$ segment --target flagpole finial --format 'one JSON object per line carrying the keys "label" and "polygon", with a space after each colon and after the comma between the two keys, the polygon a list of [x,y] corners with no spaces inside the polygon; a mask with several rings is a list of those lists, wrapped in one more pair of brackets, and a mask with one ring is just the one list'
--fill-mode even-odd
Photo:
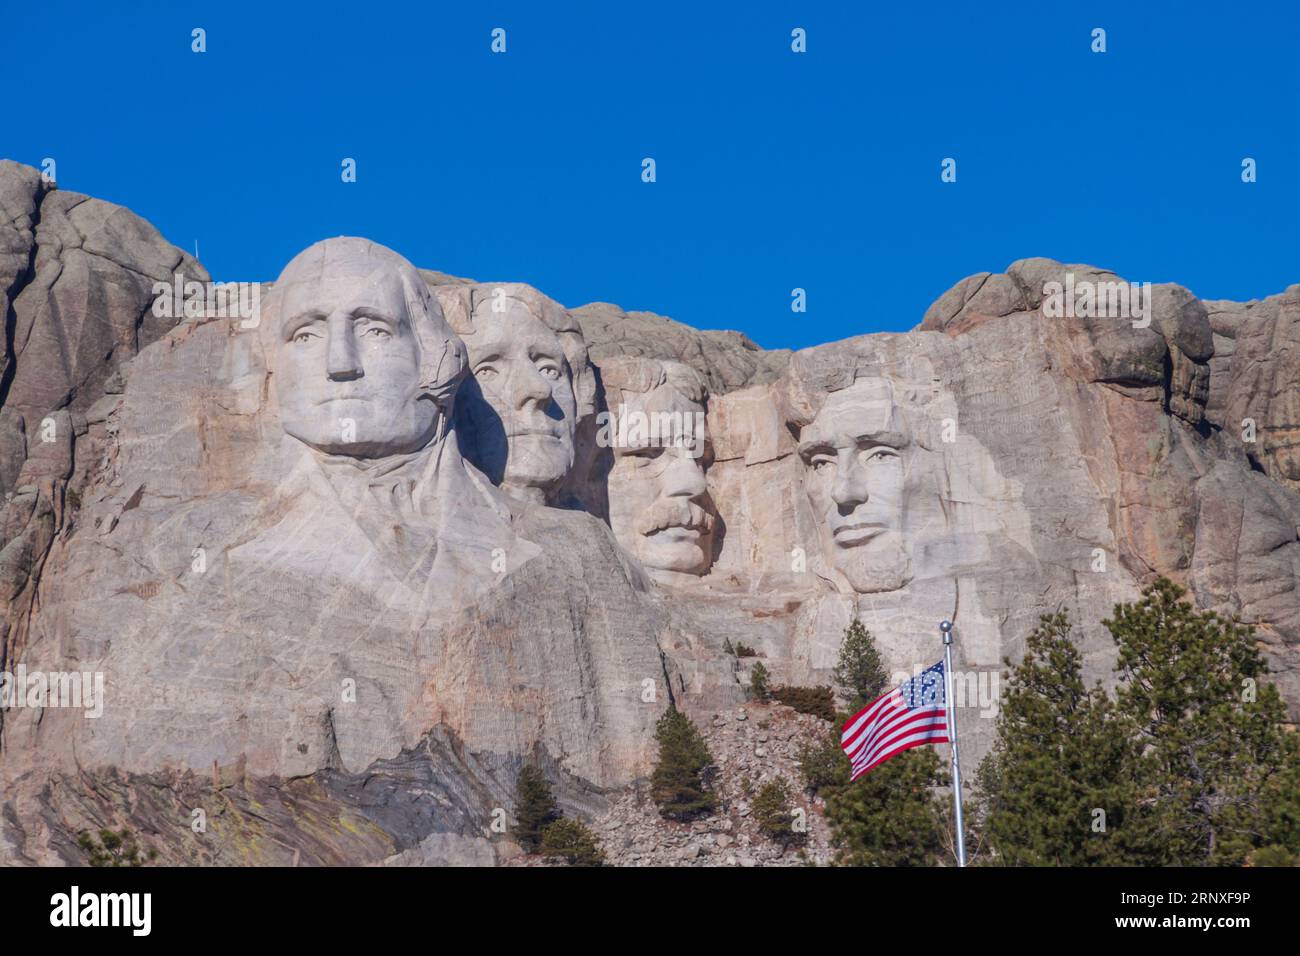
{"label": "flagpole finial", "polygon": [[952,622],[948,620],[941,621],[939,626],[943,636],[944,643],[947,644],[951,643]]}

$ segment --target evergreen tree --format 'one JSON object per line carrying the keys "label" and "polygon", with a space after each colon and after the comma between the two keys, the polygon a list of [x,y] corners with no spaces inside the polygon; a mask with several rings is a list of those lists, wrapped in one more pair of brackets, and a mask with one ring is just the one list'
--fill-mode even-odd
{"label": "evergreen tree", "polygon": [[685,715],[671,705],[657,723],[655,737],[659,745],[658,760],[651,777],[651,795],[665,818],[683,819],[712,810],[717,798],[707,787],[706,772],[715,764],[700,732]]}
{"label": "evergreen tree", "polygon": [[563,858],[570,866],[602,866],[606,860],[592,832],[580,821],[569,819],[560,819],[548,825],[543,831],[540,849],[543,856]]}
{"label": "evergreen tree", "polygon": [[[1099,689],[1083,686],[1080,657],[1064,615],[1046,616],[1029,640],[1028,654],[1014,672],[999,716],[995,746],[980,769],[981,830],[994,862],[1018,864],[1237,865],[1285,865],[1300,858],[1300,743],[1283,729],[1286,712],[1276,688],[1262,681],[1267,671],[1249,628],[1196,609],[1183,600],[1185,591],[1163,577],[1145,589],[1139,601],[1118,605],[1105,625],[1118,645],[1118,689],[1113,700]],[[1098,809],[1105,812],[1103,832],[1096,826]]]}
{"label": "evergreen tree", "polygon": [[532,763],[522,766],[517,783],[515,814],[516,820],[515,836],[518,842],[529,853],[537,852],[541,845],[543,831],[560,817],[549,783],[540,767]]}
{"label": "evergreen tree", "polygon": [[750,687],[753,698],[759,701],[767,701],[769,694],[769,674],[763,663],[758,660],[751,671],[750,678]]}
{"label": "evergreen tree", "polygon": [[1024,661],[1012,671],[998,714],[995,745],[978,769],[977,782],[982,797],[972,816],[981,835],[975,844],[987,852],[987,862],[1011,865],[1091,865],[1128,862],[1125,835],[1137,794],[1129,777],[1133,753],[1126,724],[1116,715],[1113,704],[1099,686],[1089,690],[1082,679],[1082,657],[1071,637],[1068,616],[1059,613],[1042,617],[1039,626],[1029,635]]}
{"label": "evergreen tree", "polygon": [[751,806],[751,812],[760,832],[769,838],[785,844],[790,842],[796,835],[793,826],[793,814],[790,786],[785,777],[778,777],[762,786],[753,799]]}
{"label": "evergreen tree", "polygon": [[[1279,865],[1300,866],[1300,734],[1293,732],[1285,735],[1286,753],[1283,760],[1283,770],[1268,780],[1263,793],[1264,819],[1260,841],[1262,849],[1252,854],[1250,861],[1253,865]],[[1264,856],[1274,862],[1265,863]],[[1291,862],[1279,862],[1288,858]]]}
{"label": "evergreen tree", "polygon": [[836,788],[848,785],[851,772],[851,765],[840,744],[840,724],[836,724],[833,728],[824,734],[813,744],[803,744],[800,749],[799,758],[800,771],[806,788],[814,794],[823,795]]}
{"label": "evergreen tree", "polygon": [[934,748],[928,746],[904,751],[869,771],[850,785],[832,788],[827,794],[826,815],[837,851],[837,864],[853,866],[929,866],[950,858],[952,844],[946,817],[946,795],[936,794],[935,788],[947,785],[948,776]]}
{"label": "evergreen tree", "polygon": [[947,784],[947,776],[933,747],[911,749],[889,759],[850,784],[851,766],[840,745],[841,726],[852,714],[885,692],[888,680],[879,651],[869,631],[857,619],[847,627],[834,674],[838,688],[850,709],[835,716],[833,725],[819,741],[801,748],[800,769],[806,786],[825,800],[825,814],[840,865],[867,866],[932,865],[949,857],[951,844],[945,806],[946,796],[934,790]]}
{"label": "evergreen tree", "polygon": [[839,652],[837,664],[833,671],[835,680],[846,703],[849,714],[855,713],[884,692],[888,681],[881,656],[869,631],[855,618],[846,628]]}
{"label": "evergreen tree", "polygon": [[833,729],[813,744],[804,744],[799,752],[800,769],[806,787],[815,794],[848,785],[852,768],[840,744],[841,728],[848,718],[884,692],[887,680],[880,654],[869,631],[855,618],[845,630],[833,673],[840,696],[847,701],[847,710],[834,716]]}
{"label": "evergreen tree", "polygon": [[1294,819],[1288,824],[1286,807],[1296,808],[1296,748],[1282,728],[1287,713],[1275,687],[1262,681],[1268,669],[1255,645],[1252,629],[1196,609],[1182,599],[1186,591],[1163,577],[1145,589],[1139,602],[1116,606],[1113,618],[1103,622],[1119,646],[1117,707],[1134,726],[1139,753],[1133,774],[1142,790],[1142,825],[1153,863],[1172,865],[1231,865],[1245,863],[1253,849],[1280,840],[1290,841],[1287,852],[1297,852]]}

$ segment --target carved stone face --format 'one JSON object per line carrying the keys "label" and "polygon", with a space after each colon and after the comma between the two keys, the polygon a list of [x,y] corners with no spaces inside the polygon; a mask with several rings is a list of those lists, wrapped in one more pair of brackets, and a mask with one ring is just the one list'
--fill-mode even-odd
{"label": "carved stone face", "polygon": [[704,480],[710,457],[704,425],[704,408],[665,384],[642,396],[637,396],[615,412],[629,423],[623,427],[616,417],[611,424],[611,442],[615,460],[608,480],[611,526],[617,540],[637,557],[653,576],[704,575],[712,564],[716,512]]}
{"label": "carved stone face", "polygon": [[558,336],[516,299],[488,298],[473,311],[473,332],[463,336],[469,355],[473,379],[460,398],[468,432],[465,442],[476,450],[471,456],[493,481],[518,497],[549,501],[573,467],[577,408],[571,372]]}
{"label": "carved stone face", "polygon": [[358,457],[379,457],[416,451],[430,442],[438,420],[438,406],[421,391],[420,355],[402,279],[396,269],[381,265],[368,275],[332,275],[328,270],[290,278],[284,283],[275,347],[275,380],[282,424],[286,432],[321,452]]}
{"label": "carved stone face", "polygon": [[865,593],[896,590],[911,578],[903,527],[907,460],[904,450],[908,442],[899,413],[888,393],[869,380],[861,380],[852,387],[833,393],[811,424],[802,429],[798,451],[806,468],[805,485],[819,522],[824,558],[843,575],[854,592]]}

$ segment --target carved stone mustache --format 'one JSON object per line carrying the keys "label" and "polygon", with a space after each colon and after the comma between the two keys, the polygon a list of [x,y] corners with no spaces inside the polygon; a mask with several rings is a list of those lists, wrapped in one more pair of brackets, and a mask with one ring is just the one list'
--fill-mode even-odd
{"label": "carved stone mustache", "polygon": [[684,499],[670,499],[658,500],[646,515],[638,519],[636,527],[639,534],[646,536],[671,528],[683,528],[707,534],[712,531],[714,524],[714,517],[698,504]]}

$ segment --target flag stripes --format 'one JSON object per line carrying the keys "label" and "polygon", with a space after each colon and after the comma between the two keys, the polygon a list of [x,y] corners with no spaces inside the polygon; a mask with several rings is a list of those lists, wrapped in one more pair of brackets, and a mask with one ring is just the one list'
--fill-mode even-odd
{"label": "flag stripes", "polygon": [[852,763],[852,781],[902,751],[925,744],[949,742],[948,727],[944,690],[944,663],[940,662],[873,701],[847,721],[842,729],[841,746]]}

